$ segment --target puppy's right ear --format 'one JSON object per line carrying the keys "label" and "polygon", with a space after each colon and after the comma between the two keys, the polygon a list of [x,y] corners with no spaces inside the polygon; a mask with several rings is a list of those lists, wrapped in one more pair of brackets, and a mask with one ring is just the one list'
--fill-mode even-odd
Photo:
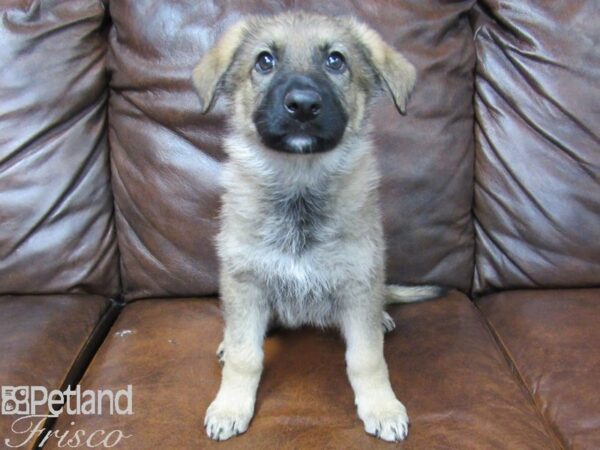
{"label": "puppy's right ear", "polygon": [[203,114],[208,112],[214,104],[217,92],[224,77],[230,67],[235,54],[242,42],[246,31],[246,21],[240,21],[227,30],[221,37],[213,48],[206,53],[193,71],[192,80],[201,100],[201,111]]}

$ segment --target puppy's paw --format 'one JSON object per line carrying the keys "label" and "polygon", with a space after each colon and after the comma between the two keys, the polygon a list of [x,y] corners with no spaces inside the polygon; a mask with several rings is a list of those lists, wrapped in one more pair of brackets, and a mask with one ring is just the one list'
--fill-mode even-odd
{"label": "puppy's paw", "polygon": [[217,398],[212,403],[207,410],[204,422],[206,432],[209,438],[219,441],[225,440],[238,435],[246,431],[248,427],[253,414],[254,401],[241,401],[241,399],[232,399],[229,401],[223,398]]}
{"label": "puppy's paw", "polygon": [[223,366],[224,366],[225,361],[224,360],[225,352],[225,348],[224,341],[222,341],[219,345],[217,350],[216,355],[220,365]]}
{"label": "puppy's paw", "polygon": [[409,421],[405,407],[401,402],[394,398],[388,401],[378,402],[365,402],[358,404],[358,414],[364,424],[366,432],[386,441],[393,442],[401,441],[405,439],[408,433]]}
{"label": "puppy's paw", "polygon": [[382,320],[382,325],[384,333],[386,333],[390,332],[395,329],[395,323],[393,319],[387,312],[383,311]]}

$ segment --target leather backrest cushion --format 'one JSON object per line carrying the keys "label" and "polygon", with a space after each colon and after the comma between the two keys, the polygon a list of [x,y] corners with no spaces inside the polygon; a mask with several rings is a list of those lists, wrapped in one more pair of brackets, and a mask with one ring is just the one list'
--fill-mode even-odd
{"label": "leather backrest cushion", "polygon": [[473,276],[473,236],[471,215],[473,178],[472,96],[475,53],[467,14],[473,1],[448,2],[428,0],[351,2],[342,0],[322,1],[263,1],[171,0],[167,1],[112,2],[110,7],[113,23],[109,41],[109,66],[112,74],[109,112],[113,181],[124,287],[127,298],[173,295],[205,295],[218,291],[218,273],[213,240],[218,227],[219,172],[224,157],[221,147],[225,111],[221,102],[209,116],[199,115],[199,103],[190,80],[192,69],[223,30],[247,13],[267,14],[297,8],[335,15],[355,15],[379,31],[417,67],[419,79],[405,118],[397,114],[389,98],[381,98],[375,110],[375,136],[383,174],[382,200],[388,248],[388,275],[390,282],[439,283],[468,290]]}
{"label": "leather backrest cushion", "polygon": [[105,67],[106,39],[104,31],[105,7],[98,0],[73,0],[51,1],[10,0],[1,2],[0,12],[0,293],[29,294],[83,292],[115,296],[119,291],[118,260],[113,220],[113,203],[110,189],[106,121],[107,80]]}
{"label": "leather backrest cushion", "polygon": [[476,29],[477,64],[476,85],[476,170],[475,203],[477,249],[474,288],[476,295],[495,290],[522,287],[576,287],[598,285],[600,280],[600,83],[600,9],[595,1],[546,2],[531,0],[485,0],[482,9],[489,17],[481,16]]}

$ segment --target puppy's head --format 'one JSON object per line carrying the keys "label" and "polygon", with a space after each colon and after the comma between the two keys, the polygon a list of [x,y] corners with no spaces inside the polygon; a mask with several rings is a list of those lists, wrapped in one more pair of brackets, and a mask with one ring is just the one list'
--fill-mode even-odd
{"label": "puppy's head", "polygon": [[378,34],[366,26],[352,19],[338,19],[303,13],[289,13],[275,16],[254,16],[240,22],[225,32],[216,46],[209,51],[194,70],[193,81],[200,97],[202,112],[209,111],[219,93],[223,93],[232,100],[233,108],[230,126],[250,139],[258,137],[264,146],[275,151],[299,154],[321,153],[335,149],[345,136],[363,133],[365,108],[375,92],[382,89],[390,94],[399,112],[404,115],[407,101],[415,81],[415,69],[403,56],[383,41]]}

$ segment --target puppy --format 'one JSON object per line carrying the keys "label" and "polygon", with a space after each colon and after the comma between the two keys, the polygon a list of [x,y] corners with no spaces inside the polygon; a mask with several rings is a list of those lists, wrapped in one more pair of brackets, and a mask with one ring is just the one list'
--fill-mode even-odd
{"label": "puppy", "polygon": [[393,319],[383,311],[386,295],[405,302],[440,295],[438,287],[385,287],[384,282],[384,242],[377,190],[380,178],[370,136],[371,128],[367,113],[373,95],[383,90],[389,94],[402,115],[416,78],[414,67],[369,27],[349,18],[337,19],[305,13],[288,13],[279,15],[249,18],[230,28],[194,69],[192,79],[200,98],[202,112],[209,111],[219,93],[230,101],[229,129],[223,145],[229,158],[223,169],[224,192],[217,246],[221,265],[220,285],[225,321],[224,339],[217,352],[224,363],[220,390],[205,414],[205,429],[210,438],[221,441],[245,432],[253,415],[256,393],[263,366],[263,340],[271,322],[292,328],[304,325],[339,327],[346,343],[347,373],[355,395],[358,414],[367,432],[390,442],[406,438],[409,420],[405,408],[392,391],[383,354],[383,332],[394,327]]}

